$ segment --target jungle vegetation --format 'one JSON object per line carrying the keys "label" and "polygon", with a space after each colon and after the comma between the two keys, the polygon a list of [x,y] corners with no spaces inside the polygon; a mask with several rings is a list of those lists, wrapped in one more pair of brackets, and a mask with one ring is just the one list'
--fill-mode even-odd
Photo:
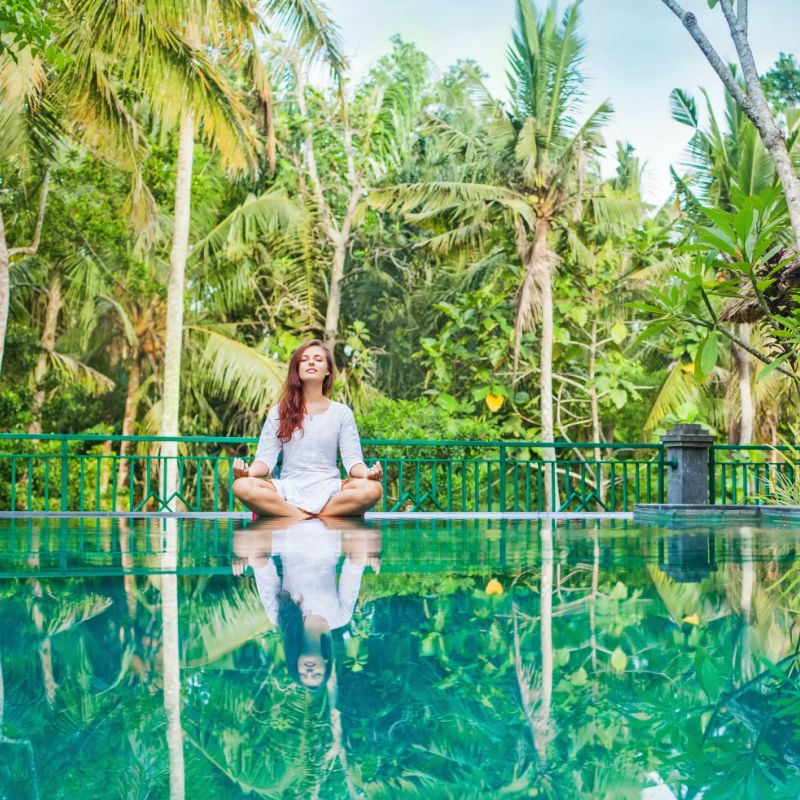
{"label": "jungle vegetation", "polygon": [[[520,0],[508,50],[508,97],[493,97],[484,84],[479,53],[441,73],[414,44],[398,38],[362,80],[350,77],[335,22],[315,3],[211,3],[205,16],[190,5],[153,3],[152,14],[110,17],[96,0],[49,4],[45,17],[25,2],[3,23],[0,57],[0,415],[3,431],[255,435],[280,385],[286,356],[301,341],[318,336],[333,345],[340,372],[337,393],[356,408],[364,436],[607,441],[650,441],[673,422],[700,421],[732,443],[780,443],[796,419],[798,326],[794,295],[799,277],[791,221],[772,157],[732,87],[723,119],[701,87],[675,87],[672,115],[687,127],[686,160],[674,166],[674,193],[660,209],[643,202],[636,143],[605,141],[602,128],[613,111],[613,98],[594,109],[583,104],[579,3],[564,10]],[[763,95],[796,163],[798,64],[784,53],[762,76]]]}

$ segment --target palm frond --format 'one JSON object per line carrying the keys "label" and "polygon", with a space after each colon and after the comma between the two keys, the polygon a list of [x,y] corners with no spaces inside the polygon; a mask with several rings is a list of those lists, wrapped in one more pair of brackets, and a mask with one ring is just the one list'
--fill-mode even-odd
{"label": "palm frond", "polygon": [[103,306],[106,305],[113,310],[119,320],[128,344],[133,345],[137,342],[138,338],[134,324],[127,310],[124,305],[111,296],[98,295],[95,311],[97,317],[101,316],[104,310]]}
{"label": "palm frond", "polygon": [[737,188],[747,195],[757,195],[774,183],[775,167],[754,125],[747,120],[739,132],[739,143],[738,163],[736,175]]}
{"label": "palm frond", "polygon": [[577,32],[579,3],[566,7],[559,30],[558,3],[551,1],[540,21],[533,3],[528,0],[516,0],[516,28],[512,35],[512,43],[508,49],[508,79],[514,115],[521,120],[532,116],[540,121],[539,132],[541,148],[549,149],[561,138],[570,138],[574,125],[574,112],[583,94],[581,76],[578,68],[581,61],[584,44]]}
{"label": "palm frond", "polygon": [[7,55],[0,57],[0,160],[14,159],[21,161],[31,158],[32,154],[39,153],[50,159],[55,155],[55,143],[61,133],[60,114],[53,108],[51,100],[47,95],[48,79],[44,62],[27,48],[18,52],[16,62]]}
{"label": "palm frond", "polygon": [[268,356],[227,335],[207,329],[197,329],[207,336],[206,346],[199,363],[194,366],[197,379],[203,379],[205,383],[223,396],[234,400],[251,409],[265,411],[277,398],[284,380],[284,367]]}
{"label": "palm frond", "polygon": [[623,197],[610,196],[605,194],[591,197],[588,204],[595,221],[602,230],[608,232],[619,232],[623,233],[636,227],[642,219],[644,207],[639,200]]}
{"label": "palm frond", "polygon": [[343,54],[343,47],[338,29],[322,3],[311,0],[268,0],[265,4],[265,13],[287,37],[291,42],[301,48],[308,48],[314,57],[322,59],[329,64],[334,74],[341,78],[347,66],[347,61]]}
{"label": "palm frond", "polygon": [[586,243],[580,231],[572,226],[565,227],[565,238],[570,260],[576,264],[586,268],[591,268],[596,261],[596,257],[593,251]]}
{"label": "palm frond", "polygon": [[51,636],[73,628],[78,625],[100,615],[113,604],[109,597],[94,594],[61,598],[62,601],[56,604],[48,604],[43,615],[44,634]]}
{"label": "palm frond", "polygon": [[419,218],[425,218],[449,211],[460,211],[467,207],[483,203],[494,203],[504,206],[525,204],[525,196],[509,188],[487,184],[452,182],[430,182],[428,183],[403,184],[392,187],[371,190],[369,197],[370,205],[381,210],[391,210],[401,214],[416,212]]}
{"label": "palm frond", "polygon": [[238,649],[247,641],[261,635],[272,627],[257,593],[252,590],[213,597],[213,601],[194,604],[184,648],[183,667],[191,668],[213,664]]}
{"label": "palm frond", "polygon": [[53,351],[48,354],[52,366],[56,372],[77,382],[92,395],[100,396],[109,392],[116,386],[115,382],[107,376],[89,366],[70,356]]}
{"label": "palm frond", "polygon": [[670,367],[653,401],[642,430],[646,440],[668,414],[673,413],[683,405],[694,405],[699,401],[700,393],[698,386],[692,375],[683,369],[684,365],[680,361],[676,361]]}
{"label": "palm frond", "polygon": [[109,57],[94,49],[82,19],[70,18],[65,24],[59,42],[60,47],[71,54],[70,68],[53,84],[52,91],[58,105],[69,109],[70,117],[77,121],[77,133],[99,156],[112,160],[131,171],[143,161],[146,151],[146,143],[138,123],[120,97],[109,73]]}
{"label": "palm frond", "polygon": [[489,223],[484,219],[471,221],[457,226],[452,227],[443,233],[431,237],[420,243],[435,252],[444,254],[465,248],[475,247],[479,249],[482,242],[489,229]]}
{"label": "palm frond", "polygon": [[283,189],[271,189],[259,196],[250,195],[202,239],[195,244],[192,251],[193,256],[201,255],[208,257],[228,247],[235,247],[245,243],[252,243],[264,235],[287,231],[301,224],[306,214],[304,208],[296,201],[288,197]]}
{"label": "palm frond", "polygon": [[696,102],[692,96],[682,89],[674,88],[670,94],[670,110],[672,118],[676,121],[697,130],[699,125]]}

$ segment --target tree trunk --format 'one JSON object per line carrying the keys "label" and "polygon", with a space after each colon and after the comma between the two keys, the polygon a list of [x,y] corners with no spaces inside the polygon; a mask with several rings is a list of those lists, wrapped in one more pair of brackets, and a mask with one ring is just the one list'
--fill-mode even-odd
{"label": "tree trunk", "polygon": [[6,239],[2,207],[0,207],[0,374],[2,370],[5,339],[8,321],[10,301],[10,257]]}
{"label": "tree trunk", "polygon": [[336,218],[335,211],[326,198],[317,164],[311,121],[308,116],[304,93],[303,66],[297,62],[295,66],[297,78],[296,95],[301,116],[306,120],[307,132],[305,143],[305,164],[322,228],[326,236],[333,246],[333,256],[330,276],[323,340],[332,351],[336,343],[341,306],[342,288],[345,275],[346,253],[355,214],[363,193],[363,182],[355,166],[355,155],[345,99],[342,95],[342,113],[345,123],[343,135],[349,193],[345,210],[340,220]]}
{"label": "tree trunk", "polygon": [[[141,369],[137,351],[132,358],[129,372],[127,392],[121,431],[123,436],[132,436],[135,431],[137,404],[137,396],[141,382]],[[132,496],[127,498],[127,507],[121,507],[120,496],[125,492],[129,479],[131,466],[129,456],[131,442],[124,440],[120,441],[119,464],[117,472],[117,511],[128,511],[133,507]]]}
{"label": "tree trunk", "polygon": [[49,165],[45,171],[42,184],[39,208],[33,239],[30,246],[24,247],[9,248],[7,240],[2,210],[0,206],[0,375],[2,372],[5,338],[7,330],[10,302],[10,267],[11,257],[15,255],[33,255],[37,252],[41,236],[50,180],[51,169]]}
{"label": "tree trunk", "polygon": [[194,138],[194,114],[187,110],[180,124],[176,177],[173,240],[171,250],[167,294],[166,329],[162,400],[162,415],[160,435],[173,440],[161,443],[161,454],[165,461],[165,473],[163,483],[163,500],[170,510],[177,510],[177,497],[180,492],[177,461],[178,451],[176,438],[179,434],[179,408],[184,308],[185,272],[189,244]]}
{"label": "tree trunk", "polygon": [[183,800],[185,793],[185,773],[181,711],[180,651],[177,561],[178,536],[177,531],[177,521],[174,517],[165,520],[166,527],[165,542],[162,558],[161,592],[164,686],[164,705],[167,722],[166,736],[168,749],[170,769],[170,800]]}
{"label": "tree trunk", "polygon": [[[740,421],[738,443],[744,445],[753,444],[754,420],[754,404],[752,388],[752,362],[748,353],[733,343],[733,353],[737,368],[740,405]],[[740,338],[746,341],[750,339],[750,324],[741,324],[739,332]]]}
{"label": "tree trunk", "polygon": [[[539,304],[541,319],[540,354],[540,393],[541,439],[546,445],[554,443],[554,404],[552,370],[554,331],[554,317],[552,284],[555,256],[549,249],[547,238],[550,228],[549,220],[540,217],[537,221],[533,244],[517,243],[526,268],[526,273],[520,292],[516,331],[516,352],[527,320],[531,319],[533,307]],[[555,447],[546,446],[541,449],[544,466],[544,511],[558,510],[559,505]]]}
{"label": "tree trunk", "polygon": [[344,278],[347,239],[343,232],[334,238],[334,248],[329,287],[328,300],[325,323],[324,342],[332,351],[336,343],[339,318],[341,305],[342,285]]}
{"label": "tree trunk", "polygon": [[536,714],[536,748],[541,766],[547,763],[547,749],[552,736],[551,710],[553,686],[554,658],[552,634],[553,614],[553,574],[554,566],[553,531],[546,523],[541,532],[541,553],[542,561],[540,585],[540,631],[541,653],[541,678],[542,682],[540,704]]}
{"label": "tree trunk", "polygon": [[[553,362],[554,318],[552,287],[552,277],[548,266],[547,273],[542,275],[542,303],[541,326],[540,359],[540,398],[542,441],[548,443],[554,443],[553,382],[552,369]],[[546,511],[554,511],[559,509],[558,485],[556,463],[556,451],[553,446],[542,448],[543,457],[549,465],[545,477]]]}
{"label": "tree trunk", "polygon": [[50,357],[55,347],[58,321],[60,312],[63,307],[63,299],[61,291],[61,276],[57,271],[53,270],[49,289],[47,295],[47,300],[43,330],[40,345],[40,351],[34,371],[34,385],[35,389],[31,407],[32,420],[27,432],[36,434],[42,432],[41,419],[41,412],[45,398],[45,391],[41,385],[47,374]]}
{"label": "tree trunk", "polygon": [[742,88],[726,63],[713,46],[700,27],[694,14],[686,11],[674,0],[661,0],[681,21],[734,100],[758,130],[761,139],[775,166],[786,201],[797,251],[800,252],[800,182],[787,149],[784,135],[771,112],[762,88],[758,72],[749,42],[747,28],[747,0],[739,0],[739,14],[735,12],[729,0],[719,0],[718,4],[727,22],[730,34],[738,55],[746,90]]}

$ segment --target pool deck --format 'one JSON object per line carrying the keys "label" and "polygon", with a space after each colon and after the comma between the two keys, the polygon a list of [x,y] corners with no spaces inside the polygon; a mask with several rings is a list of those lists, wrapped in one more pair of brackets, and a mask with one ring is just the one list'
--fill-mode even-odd
{"label": "pool deck", "polygon": [[[424,519],[433,520],[624,520],[653,524],[672,521],[733,522],[790,522],[800,524],[800,506],[677,504],[636,504],[631,512],[508,512],[496,511],[474,512],[433,512],[411,511],[366,512],[364,521]],[[174,519],[250,521],[253,517],[249,511],[198,512],[139,511],[135,512],[109,511],[4,511],[0,512],[0,519],[78,519],[82,518],[103,519]]]}
{"label": "pool deck", "polygon": [[[390,512],[367,512],[363,517],[366,521],[416,519],[445,520],[483,519],[492,520],[531,520],[606,519],[631,520],[634,516],[632,512],[460,512],[388,511]],[[82,518],[103,519],[110,518],[133,519],[154,519],[159,518],[207,520],[252,520],[251,512],[228,511],[224,512],[177,512],[155,511],[150,512],[90,511],[0,511],[0,519],[18,518],[37,519],[75,519]]]}
{"label": "pool deck", "polygon": [[736,505],[684,504],[635,504],[633,511],[633,519],[637,522],[657,523],[662,521],[685,520],[698,520],[704,522],[736,522],[783,521],[800,523],[800,506]]}

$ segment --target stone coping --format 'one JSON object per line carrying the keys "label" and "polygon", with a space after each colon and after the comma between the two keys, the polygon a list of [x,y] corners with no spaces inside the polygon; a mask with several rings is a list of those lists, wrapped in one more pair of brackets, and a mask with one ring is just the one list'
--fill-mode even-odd
{"label": "stone coping", "polygon": [[633,522],[654,522],[678,520],[688,522],[706,523],[711,522],[736,522],[749,521],[755,523],[759,521],[790,521],[800,525],[800,506],[736,505],[684,504],[635,504],[633,508]]}

